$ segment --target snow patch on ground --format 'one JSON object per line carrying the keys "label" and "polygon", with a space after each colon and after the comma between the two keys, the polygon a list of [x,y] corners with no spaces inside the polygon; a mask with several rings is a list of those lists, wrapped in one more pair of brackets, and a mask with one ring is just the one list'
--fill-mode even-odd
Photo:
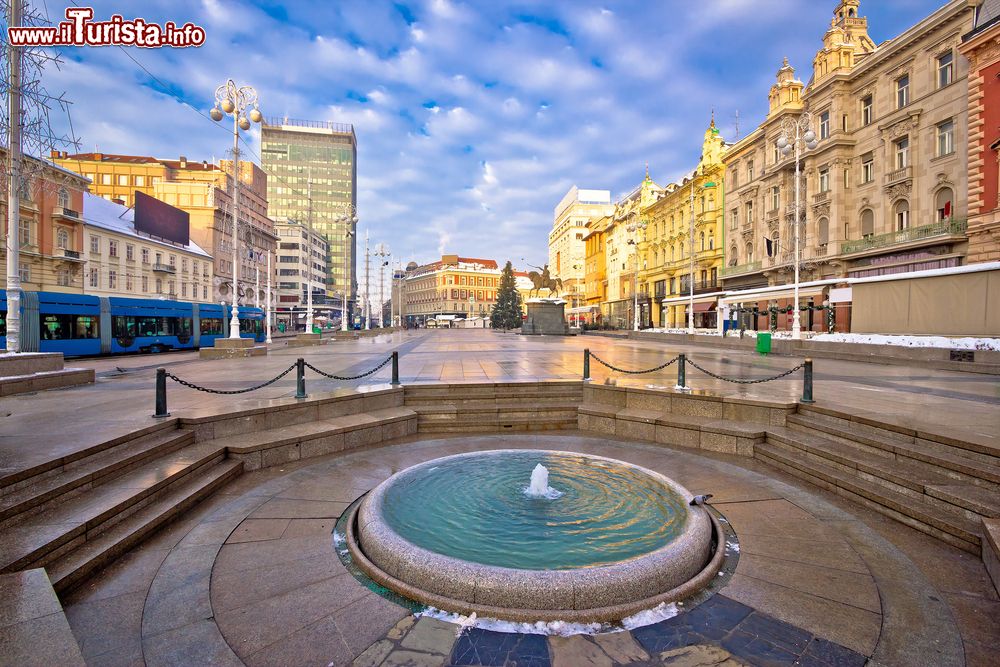
{"label": "snow patch on ground", "polygon": [[953,338],[938,336],[889,335],[873,334],[835,333],[816,335],[812,340],[827,342],[901,346],[910,347],[959,349],[966,350],[1000,351],[1000,338]]}
{"label": "snow patch on ground", "polygon": [[457,625],[456,636],[467,628],[474,627],[498,632],[562,636],[589,635],[635,629],[675,617],[680,611],[675,603],[662,603],[652,609],[644,610],[621,620],[621,626],[602,623],[579,623],[563,621],[524,623],[505,621],[492,618],[479,617],[474,613],[468,616],[444,611],[433,607],[429,607],[416,615],[426,616]]}
{"label": "snow patch on ground", "polygon": [[674,603],[662,603],[651,609],[642,611],[632,616],[623,619],[621,623],[624,628],[630,630],[649,625],[675,617],[680,612]]}

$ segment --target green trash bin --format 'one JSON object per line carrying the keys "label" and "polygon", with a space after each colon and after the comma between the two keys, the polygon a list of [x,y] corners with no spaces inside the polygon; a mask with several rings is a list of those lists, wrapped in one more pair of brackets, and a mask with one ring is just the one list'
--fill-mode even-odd
{"label": "green trash bin", "polygon": [[322,329],[318,325],[314,324],[313,326],[312,333],[316,334],[320,334],[322,333]]}
{"label": "green trash bin", "polygon": [[760,332],[757,334],[756,345],[756,351],[762,355],[766,355],[770,353],[771,349],[772,337],[771,333]]}

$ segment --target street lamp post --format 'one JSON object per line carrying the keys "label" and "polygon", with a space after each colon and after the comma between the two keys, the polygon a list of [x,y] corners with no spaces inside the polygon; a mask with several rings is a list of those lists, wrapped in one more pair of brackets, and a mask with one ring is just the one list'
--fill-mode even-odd
{"label": "street lamp post", "polygon": [[793,229],[794,241],[794,283],[792,339],[801,339],[801,330],[799,306],[800,260],[800,229],[802,222],[800,194],[800,174],[802,153],[806,150],[814,150],[818,144],[816,135],[812,128],[812,114],[804,112],[797,118],[785,118],[782,123],[782,131],[776,145],[785,157],[794,152],[795,166]]}
{"label": "street lamp post", "polygon": [[379,328],[384,328],[385,324],[384,319],[384,269],[387,263],[385,258],[391,256],[389,249],[383,243],[379,243],[376,247],[374,254],[379,257],[379,306],[378,310],[379,320]]}
{"label": "street lamp post", "polygon": [[647,221],[638,218],[640,214],[636,213],[636,218],[626,226],[626,231],[634,237],[627,242],[635,247],[635,251],[634,255],[635,259],[633,282],[634,307],[633,318],[633,330],[638,331],[640,322],[638,303],[638,280],[639,260],[638,233],[647,227]]}
{"label": "street lamp post", "polygon": [[232,207],[233,227],[232,308],[229,339],[240,339],[239,321],[237,312],[238,304],[239,239],[238,232],[239,210],[238,206],[239,184],[239,130],[250,130],[251,123],[261,123],[262,115],[258,107],[258,98],[256,90],[249,86],[238,87],[231,78],[226,83],[218,87],[215,92],[216,104],[210,112],[210,117],[216,121],[221,121],[226,114],[233,115],[233,158]]}
{"label": "street lamp post", "polygon": [[348,265],[349,249],[351,244],[351,240],[355,233],[353,226],[358,222],[355,205],[349,204],[340,219],[345,222],[346,228],[344,242],[344,268],[345,278],[344,298],[342,302],[341,331],[348,331],[348,322],[347,303],[351,294],[352,286],[351,274],[348,269]]}

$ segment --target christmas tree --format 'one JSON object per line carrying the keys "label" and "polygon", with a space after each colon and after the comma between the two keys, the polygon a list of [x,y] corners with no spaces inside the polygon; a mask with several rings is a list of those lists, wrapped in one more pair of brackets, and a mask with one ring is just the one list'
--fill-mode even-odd
{"label": "christmas tree", "polygon": [[496,301],[491,318],[491,327],[497,329],[511,329],[520,328],[522,323],[521,304],[520,295],[516,288],[511,262],[507,261],[502,274]]}

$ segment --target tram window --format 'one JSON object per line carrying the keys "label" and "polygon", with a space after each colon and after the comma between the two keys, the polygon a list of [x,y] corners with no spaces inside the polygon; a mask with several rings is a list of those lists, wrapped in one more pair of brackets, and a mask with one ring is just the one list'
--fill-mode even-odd
{"label": "tram window", "polygon": [[41,321],[41,336],[43,340],[90,339],[99,338],[99,318],[94,316],[85,316],[61,314],[57,315],[43,315]]}
{"label": "tram window", "polygon": [[201,331],[201,335],[222,335],[222,320],[218,318],[204,318],[200,320]]}
{"label": "tram window", "polygon": [[0,336],[6,336],[6,311],[0,311]]}
{"label": "tram window", "polygon": [[192,318],[178,318],[178,333],[184,335],[191,335],[192,331]]}
{"label": "tram window", "polygon": [[178,331],[178,318],[174,317],[137,317],[136,322],[139,336],[166,336],[177,335]]}
{"label": "tram window", "polygon": [[115,316],[113,319],[113,337],[117,338],[124,337],[134,337],[136,334],[136,322],[134,317],[126,316]]}

